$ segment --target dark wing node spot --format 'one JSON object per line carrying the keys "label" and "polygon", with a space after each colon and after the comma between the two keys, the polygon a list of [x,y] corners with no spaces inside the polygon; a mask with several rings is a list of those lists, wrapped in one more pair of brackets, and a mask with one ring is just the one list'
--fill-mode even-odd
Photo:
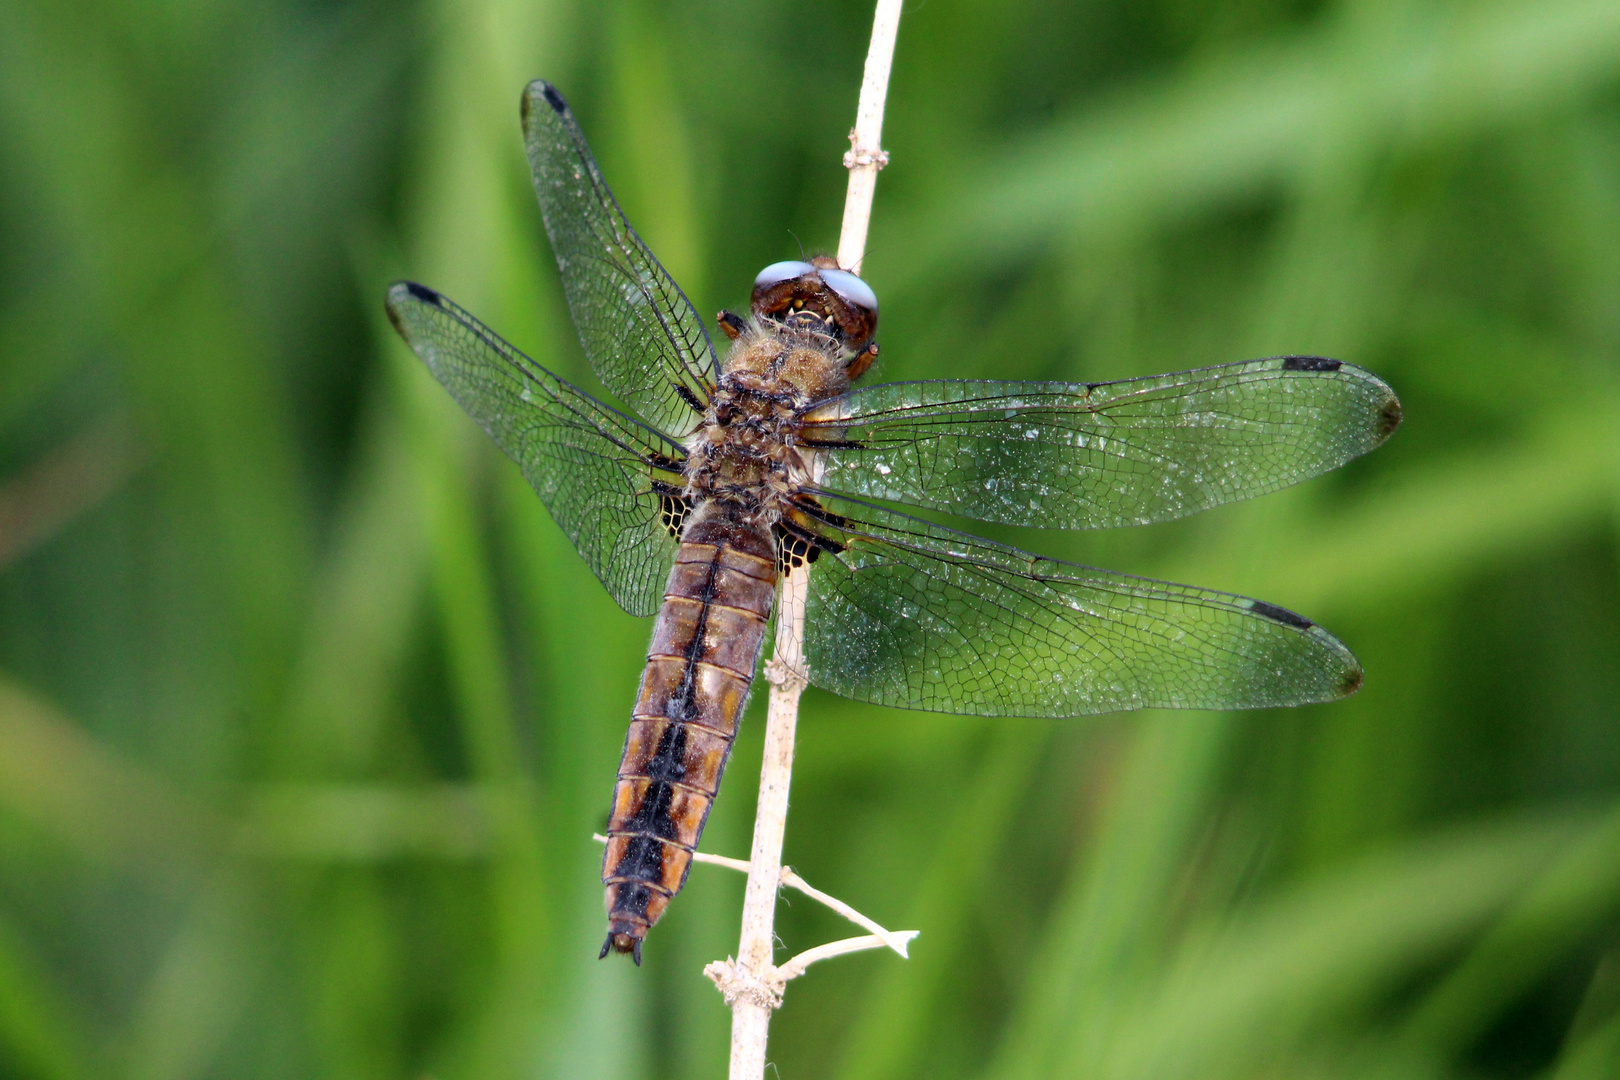
{"label": "dark wing node spot", "polygon": [[404,282],[406,289],[412,296],[421,301],[436,306],[440,306],[441,296],[436,291],[415,282]]}
{"label": "dark wing node spot", "polygon": [[854,450],[867,449],[866,444],[853,440],[821,440],[800,438],[800,445],[816,449],[837,449]]}
{"label": "dark wing node spot", "polygon": [[[840,529],[848,528],[849,523],[848,519],[828,511],[814,497],[802,496],[794,500],[794,506],[814,519]],[[828,550],[836,552],[844,551],[844,547],[827,538],[818,536],[814,539]]]}
{"label": "dark wing node spot", "polygon": [[1315,625],[1309,620],[1287,609],[1262,601],[1256,600],[1251,602],[1251,609],[1254,613],[1284,625],[1299,629],[1307,629]]}
{"label": "dark wing node spot", "polygon": [[678,473],[684,469],[684,461],[663,455],[653,454],[645,458],[651,466],[666,472]]}
{"label": "dark wing node spot", "polygon": [[1282,370],[1289,371],[1314,372],[1334,372],[1340,370],[1343,362],[1326,358],[1310,356],[1289,356],[1283,358]]}

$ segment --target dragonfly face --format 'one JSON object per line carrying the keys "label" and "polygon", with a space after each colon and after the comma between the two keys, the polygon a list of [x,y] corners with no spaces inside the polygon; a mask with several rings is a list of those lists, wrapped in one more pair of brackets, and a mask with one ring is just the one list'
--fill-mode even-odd
{"label": "dragonfly face", "polygon": [[598,377],[625,409],[604,404],[536,364],[439,293],[411,282],[393,285],[387,303],[393,324],[446,388],[514,460],[597,577],[627,612],[657,617],[614,793],[604,865],[610,949],[639,957],[641,941],[683,884],[751,685],[782,570],[811,561],[803,645],[809,682],[850,698],[898,707],[981,715],[1070,716],[1147,707],[1254,708],[1327,701],[1356,691],[1363,675],[1353,655],[1320,625],[1268,602],[1065,563],[930,523],[888,504],[935,509],[978,520],[1025,526],[1091,528],[1151,523],[1266,493],[1332,469],[1382,443],[1400,423],[1400,405],[1388,385],[1359,367],[1319,357],[1277,357],[1113,383],[934,381],[850,388],[876,356],[877,298],[865,283],[825,258],[771,265],[754,282],[750,319],[722,312],[719,323],[732,345],[722,364],[695,309],[630,226],[601,176],[573,116],[553,86],[537,80],[523,95],[524,131],[537,194],[582,345]]}
{"label": "dragonfly face", "polygon": [[867,284],[851,273],[838,268],[831,258],[819,257],[811,262],[793,261],[773,264],[759,274],[752,289],[751,310],[755,316],[823,334],[835,340],[851,353],[859,352],[869,343],[876,329],[878,306],[875,294]]}

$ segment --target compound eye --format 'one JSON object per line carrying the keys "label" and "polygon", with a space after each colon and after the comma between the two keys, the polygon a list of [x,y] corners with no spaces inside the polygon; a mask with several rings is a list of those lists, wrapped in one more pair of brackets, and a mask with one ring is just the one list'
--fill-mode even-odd
{"label": "compound eye", "polygon": [[784,261],[770,265],[759,273],[754,284],[755,290],[764,288],[814,272],[816,268],[809,263],[801,261]]}
{"label": "compound eye", "polygon": [[847,271],[836,269],[824,269],[819,272],[825,284],[842,299],[851,306],[875,316],[878,312],[878,303],[874,291],[864,281]]}

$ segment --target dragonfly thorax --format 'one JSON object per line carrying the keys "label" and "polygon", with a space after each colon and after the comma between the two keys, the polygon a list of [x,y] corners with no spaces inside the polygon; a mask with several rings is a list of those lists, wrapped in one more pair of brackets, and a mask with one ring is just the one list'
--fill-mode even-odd
{"label": "dragonfly thorax", "polygon": [[736,342],[701,423],[688,445],[686,497],[695,505],[709,499],[732,503],[767,525],[780,516],[779,503],[809,479],[810,463],[793,438],[800,412],[809,404],[846,392],[850,381],[837,344],[829,341],[819,349],[812,340],[772,323],[756,324]]}
{"label": "dragonfly thorax", "polygon": [[780,399],[797,408],[844,393],[849,389],[851,380],[846,367],[843,346],[826,335],[762,319],[756,321],[736,341],[724,363],[720,391],[729,387]]}

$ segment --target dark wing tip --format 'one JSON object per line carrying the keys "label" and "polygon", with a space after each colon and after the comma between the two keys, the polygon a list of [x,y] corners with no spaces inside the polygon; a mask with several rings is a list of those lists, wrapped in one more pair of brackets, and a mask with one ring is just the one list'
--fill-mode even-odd
{"label": "dark wing tip", "polygon": [[1285,608],[1259,600],[1253,600],[1251,604],[1251,610],[1256,614],[1292,628],[1303,630],[1309,629],[1315,625],[1313,622]]}
{"label": "dark wing tip", "polygon": [[385,307],[389,319],[398,334],[409,343],[411,339],[402,320],[400,305],[408,298],[436,307],[442,308],[442,295],[429,288],[411,281],[398,281],[390,287]]}
{"label": "dark wing tip", "polygon": [[398,310],[394,301],[394,295],[392,289],[385,303],[385,311],[390,323],[401,338],[409,342],[409,337],[403,324]]}
{"label": "dark wing tip", "polygon": [[1396,395],[1391,391],[1379,412],[1379,438],[1380,442],[1386,439],[1398,428],[1403,418],[1402,407]]}
{"label": "dark wing tip", "polygon": [[[1370,373],[1360,372],[1369,380],[1376,384],[1385,394],[1378,406],[1374,422],[1375,439],[1371,446],[1379,445],[1389,437],[1401,423],[1402,413],[1400,402],[1389,387]],[[1341,371],[1345,367],[1344,362],[1323,357],[1300,355],[1282,357],[1281,370],[1292,372],[1332,373]],[[1361,370],[1351,367],[1351,372],[1357,372]]]}
{"label": "dark wing tip", "polygon": [[542,98],[559,116],[566,116],[569,110],[566,102],[555,86],[543,79],[535,79],[525,89],[521,104],[522,118],[526,126],[530,120],[535,97]]}
{"label": "dark wing tip", "polygon": [[1359,663],[1342,644],[1310,620],[1287,609],[1264,601],[1255,600],[1250,602],[1250,610],[1255,614],[1287,627],[1304,632],[1321,644],[1329,646],[1337,659],[1336,670],[1331,673],[1331,682],[1317,686],[1332,687],[1326,696],[1319,696],[1321,691],[1313,692],[1291,703],[1297,704],[1314,701],[1329,701],[1355,694],[1362,685],[1364,673]]}
{"label": "dark wing tip", "polygon": [[437,307],[443,307],[443,295],[430,288],[412,281],[402,280],[393,283],[388,290],[388,302],[391,307],[397,303],[401,302],[407,297]]}
{"label": "dark wing tip", "polygon": [[1335,372],[1341,369],[1344,364],[1340,361],[1316,356],[1298,355],[1282,357],[1282,370],[1287,371],[1310,372]]}

